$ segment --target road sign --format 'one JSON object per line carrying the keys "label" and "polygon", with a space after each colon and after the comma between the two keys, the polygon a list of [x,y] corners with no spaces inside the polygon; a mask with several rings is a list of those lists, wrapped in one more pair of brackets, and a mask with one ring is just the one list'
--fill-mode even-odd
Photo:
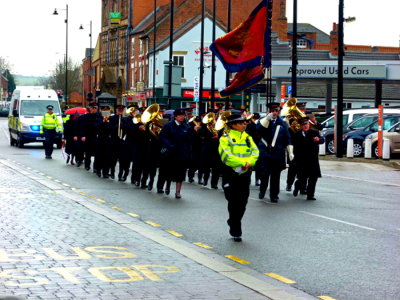
{"label": "road sign", "polygon": [[289,95],[290,94],[291,96],[292,92],[292,85],[287,85],[287,94]]}
{"label": "road sign", "polygon": [[193,101],[195,102],[199,102],[200,91],[199,90],[199,76],[195,76],[194,79],[194,94]]}

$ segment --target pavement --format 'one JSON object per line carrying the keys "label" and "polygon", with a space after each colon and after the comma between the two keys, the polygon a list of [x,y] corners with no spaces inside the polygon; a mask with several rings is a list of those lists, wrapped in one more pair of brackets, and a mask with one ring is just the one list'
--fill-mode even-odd
{"label": "pavement", "polygon": [[180,240],[180,234],[158,224],[141,219],[135,212],[125,211],[118,207],[110,205],[107,200],[91,196],[52,177],[14,161],[0,158],[0,216],[1,220],[0,237],[0,299],[4,299],[8,296],[14,296],[20,299],[278,299],[291,300],[316,298],[264,274],[256,272],[239,259],[225,257],[218,255],[208,245]]}

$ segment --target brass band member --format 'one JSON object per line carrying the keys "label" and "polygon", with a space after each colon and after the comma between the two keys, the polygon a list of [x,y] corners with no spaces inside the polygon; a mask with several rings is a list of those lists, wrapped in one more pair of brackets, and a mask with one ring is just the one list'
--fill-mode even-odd
{"label": "brass band member", "polygon": [[115,170],[117,162],[119,162],[119,169],[118,178],[121,178],[123,175],[123,163],[120,162],[123,160],[122,154],[123,155],[124,138],[123,123],[124,125],[123,114],[125,107],[124,105],[117,105],[115,108],[115,114],[109,118],[109,124],[111,132],[111,153],[110,172],[110,176],[113,180],[115,176]]}

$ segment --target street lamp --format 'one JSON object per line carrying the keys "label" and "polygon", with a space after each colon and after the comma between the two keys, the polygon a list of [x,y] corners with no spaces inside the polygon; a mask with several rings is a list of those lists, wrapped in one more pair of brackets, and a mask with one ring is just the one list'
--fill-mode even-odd
{"label": "street lamp", "polygon": [[[90,39],[89,58],[89,70],[88,74],[89,82],[89,93],[93,92],[92,91],[92,76],[91,78],[92,72],[92,20],[90,20],[90,31],[89,35]],[[82,24],[81,24],[79,28],[79,30],[84,30],[84,28]]]}
{"label": "street lamp", "polygon": [[[65,10],[66,12],[65,25],[66,23],[66,46],[65,65],[65,89],[64,93],[65,97],[65,104],[67,107],[68,101],[68,3],[66,6],[66,9],[64,9],[58,8],[61,10]],[[53,14],[54,15],[58,15],[57,7],[56,9],[55,7]]]}

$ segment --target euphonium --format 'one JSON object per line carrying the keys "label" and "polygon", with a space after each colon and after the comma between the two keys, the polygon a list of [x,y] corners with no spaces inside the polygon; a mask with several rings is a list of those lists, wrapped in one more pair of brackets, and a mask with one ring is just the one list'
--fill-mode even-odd
{"label": "euphonium", "polygon": [[143,124],[147,124],[148,122],[152,122],[149,127],[150,131],[150,133],[154,135],[156,137],[158,137],[158,135],[164,125],[165,124],[164,119],[162,119],[159,113],[160,108],[159,104],[155,103],[155,104],[150,105],[143,113],[141,117],[141,121]]}
{"label": "euphonium", "polygon": [[209,113],[203,117],[202,122],[202,123],[207,125],[208,130],[215,135],[216,134],[218,134],[218,132],[215,128],[214,125],[216,121],[215,120],[215,114],[212,112]]}
{"label": "euphonium", "polygon": [[218,131],[224,128],[226,128],[226,124],[228,116],[229,116],[233,113],[230,111],[226,111],[222,113],[221,113],[218,118],[215,125],[215,129]]}
{"label": "euphonium", "polygon": [[[288,123],[290,119],[292,119],[297,122],[298,124],[300,119],[306,117],[306,115],[298,108],[296,104],[297,102],[297,98],[290,98],[285,104],[281,112],[281,116],[285,116],[285,117]],[[300,129],[299,127],[296,129]]]}

